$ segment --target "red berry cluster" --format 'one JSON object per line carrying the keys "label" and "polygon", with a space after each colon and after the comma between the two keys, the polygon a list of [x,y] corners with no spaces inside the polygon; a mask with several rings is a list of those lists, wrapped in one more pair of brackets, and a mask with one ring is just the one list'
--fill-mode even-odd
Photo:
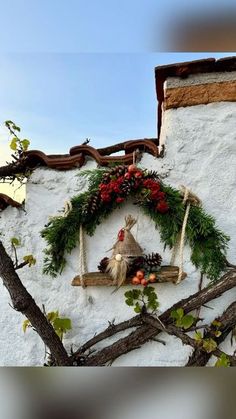
{"label": "red berry cluster", "polygon": [[102,202],[107,203],[111,202],[114,198],[117,203],[121,203],[125,200],[126,196],[130,193],[132,189],[136,189],[141,188],[141,190],[145,189],[148,193],[148,198],[155,206],[155,208],[158,212],[163,213],[167,212],[169,208],[166,199],[165,193],[161,191],[160,182],[149,178],[145,178],[144,172],[140,170],[133,164],[127,167],[122,174],[117,173],[116,175],[104,179],[104,180],[99,186],[100,198]]}
{"label": "red berry cluster", "polygon": [[155,208],[158,212],[162,213],[166,213],[168,211],[169,207],[166,201],[166,196],[164,192],[159,189],[161,189],[160,184],[159,182],[152,179],[145,179],[143,182],[143,187],[149,191],[149,198],[152,202],[156,204]]}
{"label": "red berry cluster", "polygon": [[99,186],[101,200],[104,202],[110,202],[112,199],[112,195],[113,193],[119,196],[116,197],[116,202],[119,203],[123,202],[125,198],[122,196],[120,196],[118,195],[122,193],[121,186],[124,181],[124,176],[121,176],[114,180],[111,180],[107,183],[101,183]]}

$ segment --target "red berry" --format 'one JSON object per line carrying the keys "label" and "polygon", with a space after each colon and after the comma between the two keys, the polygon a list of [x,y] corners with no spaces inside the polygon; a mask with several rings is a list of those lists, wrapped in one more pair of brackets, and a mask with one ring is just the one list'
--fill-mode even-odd
{"label": "red berry", "polygon": [[116,200],[117,203],[121,203],[124,202],[125,199],[122,197],[117,197]]}
{"label": "red berry", "polygon": [[101,200],[104,202],[110,202],[111,200],[111,198],[109,194],[107,193],[101,193]]}
{"label": "red berry", "polygon": [[168,211],[169,207],[166,201],[162,200],[157,204],[156,209],[161,213],[166,213]]}
{"label": "red berry", "polygon": [[130,172],[128,172],[124,175],[125,179],[129,179],[127,180],[131,179],[132,176]]}
{"label": "red berry", "polygon": [[135,177],[135,178],[139,179],[142,178],[143,174],[142,171],[138,170],[139,171],[136,171],[134,175]]}

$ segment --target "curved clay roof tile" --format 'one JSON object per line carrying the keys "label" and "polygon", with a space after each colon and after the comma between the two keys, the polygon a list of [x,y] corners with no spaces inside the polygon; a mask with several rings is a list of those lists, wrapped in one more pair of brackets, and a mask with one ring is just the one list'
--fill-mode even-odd
{"label": "curved clay roof tile", "polygon": [[9,196],[2,193],[0,193],[0,210],[4,210],[5,209],[9,206],[16,207],[16,208],[20,208],[21,206],[22,205],[18,202],[9,197]]}

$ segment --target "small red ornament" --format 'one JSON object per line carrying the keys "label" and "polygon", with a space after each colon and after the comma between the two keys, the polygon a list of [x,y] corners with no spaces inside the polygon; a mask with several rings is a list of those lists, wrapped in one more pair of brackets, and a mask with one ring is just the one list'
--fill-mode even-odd
{"label": "small red ornament", "polygon": [[148,285],[148,281],[144,278],[142,280],[141,278],[141,283],[143,286],[147,286]]}
{"label": "small red ornament", "polygon": [[132,284],[135,285],[139,285],[140,283],[140,279],[137,277],[133,277],[132,280]]}
{"label": "small red ornament", "polygon": [[132,164],[128,166],[128,172],[132,174],[136,172],[138,170],[135,164]]}
{"label": "small red ornament", "polygon": [[119,241],[123,241],[124,239],[124,233],[125,233],[124,229],[121,229],[118,234],[118,239]]}

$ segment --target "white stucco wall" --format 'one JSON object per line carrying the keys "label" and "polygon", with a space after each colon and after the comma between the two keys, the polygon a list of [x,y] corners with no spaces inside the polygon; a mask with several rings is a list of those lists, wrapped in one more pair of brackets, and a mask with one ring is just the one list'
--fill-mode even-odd
{"label": "white stucco wall", "polygon": [[[31,268],[26,267],[19,272],[21,279],[40,306],[45,305],[47,311],[59,309],[61,315],[72,318],[73,330],[66,335],[65,344],[69,351],[72,344],[74,349],[107,326],[108,322],[114,319],[118,322],[127,319],[133,315],[132,309],[125,305],[123,295],[126,290],[123,286],[117,293],[111,294],[112,289],[104,287],[90,287],[84,290],[80,287],[71,287],[71,281],[78,272],[78,248],[69,256],[67,266],[62,275],[55,279],[42,275],[44,242],[39,235],[49,216],[57,214],[66,200],[86,188],[86,182],[77,176],[78,170],[59,172],[41,167],[34,172],[27,186],[26,213],[20,210],[9,208],[2,212],[0,220],[0,229],[4,231],[3,241],[10,254],[9,238],[15,236],[21,238],[22,246],[19,250],[19,256],[31,253],[37,257],[37,264]],[[164,159],[156,159],[146,153],[141,162],[141,166],[157,170],[166,177],[165,181],[176,187],[183,184],[189,187],[202,199],[204,208],[216,218],[218,224],[231,238],[228,259],[235,263],[236,233],[236,197],[235,193],[236,173],[236,103],[215,103],[184,108],[167,110],[163,117],[162,138],[166,145],[166,155]],[[0,351],[0,365],[41,365],[44,357],[44,346],[32,329],[23,335],[22,326],[23,316],[12,309],[7,291],[0,285],[0,314],[1,318]],[[97,228],[94,238],[86,238],[89,270],[96,270],[97,264],[114,242],[118,231],[122,227],[125,214],[131,213],[138,217],[138,229],[134,227],[134,234],[146,251],[159,251],[163,256],[163,263],[169,263],[171,255],[169,251],[164,252],[158,235],[149,219],[144,216],[130,203],[112,214],[110,218]],[[186,363],[191,350],[177,339],[163,334],[161,338],[167,342],[166,346],[151,341],[141,348],[121,357],[112,364],[116,366],[180,366]],[[159,299],[161,312],[180,299],[198,290],[199,275],[189,261],[188,249],[185,249],[185,270],[188,274],[187,279],[177,286],[170,284],[155,284]],[[209,305],[215,310],[201,309],[206,321],[210,321],[224,310],[235,298],[235,291],[231,290]],[[233,352],[228,339],[223,346],[229,353]],[[91,160],[81,170],[97,166]],[[88,295],[92,297],[94,304],[88,303]]]}

